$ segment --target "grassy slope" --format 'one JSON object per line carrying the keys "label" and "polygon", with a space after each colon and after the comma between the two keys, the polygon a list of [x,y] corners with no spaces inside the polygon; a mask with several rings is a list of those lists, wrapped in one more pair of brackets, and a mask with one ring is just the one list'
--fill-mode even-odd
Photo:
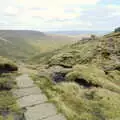
{"label": "grassy slope", "polygon": [[35,48],[31,45],[30,46],[29,41],[32,40],[30,39],[35,40],[41,37],[42,36],[44,36],[43,33],[31,31],[17,31],[7,30],[3,31],[5,30],[0,30],[0,55],[9,57],[14,58],[18,58],[18,59],[30,57],[28,56],[35,54],[37,52]]}
{"label": "grassy slope", "polygon": [[[119,120],[120,118],[120,106],[119,108],[120,102],[119,103],[120,95],[120,33],[112,33],[110,34],[95,40],[87,41],[80,41],[75,44],[66,46],[56,51],[46,53],[41,55],[35,56],[35,57],[31,59],[38,64],[42,64],[40,63],[46,64],[50,67],[57,65],[73,69],[65,75],[65,80],[68,82],[62,82],[57,84],[53,84],[50,79],[51,79],[51,76],[48,80],[48,75],[46,78],[46,73],[41,75],[35,76],[33,78],[38,86],[43,89],[43,90],[48,96],[49,100],[53,101],[56,104],[60,111],[62,111],[68,119],[69,120]],[[43,72],[45,69],[41,71]]]}
{"label": "grassy slope", "polygon": [[[1,57],[0,58],[0,71],[2,71],[2,73],[0,73],[0,120],[4,120],[6,117],[6,120],[13,120],[15,116],[20,114],[20,110],[16,103],[16,101],[11,92],[11,90],[15,85],[15,83],[13,79],[15,79],[16,73],[11,73],[12,71],[16,71],[17,66],[9,60],[5,58]],[[12,69],[15,68],[14,70]]]}
{"label": "grassy slope", "polygon": [[49,51],[57,48],[66,44],[69,44],[70,41],[70,43],[75,39],[74,37],[54,35],[47,35],[41,32],[36,31],[32,31],[22,30],[23,31],[17,30],[0,30],[0,55],[7,57],[20,59],[26,59],[30,57],[39,53]]}

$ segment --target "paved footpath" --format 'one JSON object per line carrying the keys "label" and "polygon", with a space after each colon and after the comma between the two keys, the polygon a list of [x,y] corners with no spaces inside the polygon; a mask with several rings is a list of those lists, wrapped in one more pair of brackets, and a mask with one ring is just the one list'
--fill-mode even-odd
{"label": "paved footpath", "polygon": [[26,110],[24,114],[26,120],[66,120],[66,118],[62,115],[59,113],[58,113],[56,108],[52,103],[48,103],[48,99],[47,98],[38,87],[34,84],[32,80],[27,74],[24,74],[16,78],[16,80],[18,88],[14,89],[13,92],[14,96],[17,98],[17,102],[20,107],[25,109]]}

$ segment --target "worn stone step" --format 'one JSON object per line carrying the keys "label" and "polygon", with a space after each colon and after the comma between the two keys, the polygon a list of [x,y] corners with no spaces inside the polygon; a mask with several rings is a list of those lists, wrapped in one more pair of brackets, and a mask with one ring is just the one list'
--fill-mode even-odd
{"label": "worn stone step", "polygon": [[20,106],[21,108],[25,107],[32,106],[43,103],[47,101],[47,99],[45,95],[41,93],[42,94],[36,94],[38,95],[34,94],[36,95],[31,95],[23,97],[17,100],[17,102]]}
{"label": "worn stone step", "polygon": [[57,114],[57,111],[54,105],[49,103],[44,103],[46,104],[42,104],[32,107],[28,107],[26,113],[25,111],[25,116],[26,120],[40,120],[45,119],[49,117],[54,116]]}
{"label": "worn stone step", "polygon": [[16,98],[18,98],[26,96],[35,94],[39,94],[43,92],[37,87],[32,87],[30,88],[26,88],[18,89],[14,89],[12,90],[13,94]]}
{"label": "worn stone step", "polygon": [[23,75],[19,77],[16,78],[16,81],[18,88],[25,88],[34,87],[35,86],[33,81],[29,78],[29,76],[25,74],[26,75]]}

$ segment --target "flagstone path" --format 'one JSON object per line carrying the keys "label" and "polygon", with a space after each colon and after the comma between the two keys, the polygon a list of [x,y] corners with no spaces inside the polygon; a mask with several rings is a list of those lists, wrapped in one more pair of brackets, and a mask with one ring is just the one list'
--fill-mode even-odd
{"label": "flagstone path", "polygon": [[16,78],[17,88],[13,90],[13,93],[16,98],[17,98],[17,102],[20,107],[25,109],[24,116],[25,116],[25,120],[66,120],[66,119],[62,114],[58,113],[56,107],[51,103],[49,103],[47,98],[42,92],[40,89],[40,88],[37,87],[32,80],[28,75],[29,74],[24,74]]}

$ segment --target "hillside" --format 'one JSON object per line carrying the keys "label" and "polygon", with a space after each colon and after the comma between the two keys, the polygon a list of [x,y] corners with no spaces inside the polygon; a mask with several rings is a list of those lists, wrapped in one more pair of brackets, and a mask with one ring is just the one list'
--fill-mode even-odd
{"label": "hillside", "polygon": [[6,58],[4,58],[0,56],[0,120],[4,120],[4,119],[8,120],[12,120],[21,118],[22,116],[22,111],[19,107],[16,102],[16,98],[14,98],[12,92],[11,93],[12,89],[16,86],[16,84],[14,80],[17,74],[18,67],[17,66],[14,62]]}
{"label": "hillside", "polygon": [[[64,46],[61,48],[54,51],[44,53],[33,57],[33,61],[34,59],[37,63],[41,63],[42,62],[50,65],[59,65],[67,67],[70,67],[76,64],[97,63],[95,64],[100,65],[105,64],[105,60],[110,62],[110,61],[117,64],[115,61],[116,60],[119,64],[119,51],[120,43],[119,39],[120,37],[120,33],[112,33],[107,35],[106,35],[102,37],[97,38],[92,40],[81,40],[71,45],[68,45]],[[69,61],[70,59],[70,63]]]}
{"label": "hillside", "polygon": [[54,51],[41,54],[36,56],[31,59],[32,63],[36,64],[39,74],[32,76],[38,86],[46,93],[50,101],[54,102],[60,111],[64,113],[68,120],[119,120],[120,118],[120,106],[119,108],[120,102],[119,103],[120,95],[120,32],[116,33],[111,33],[102,37],[98,38],[94,38],[90,40],[82,40],[75,43],[71,45],[67,45],[59,49]]}
{"label": "hillside", "polygon": [[52,50],[64,45],[67,44],[71,43],[75,38],[67,36],[55,35],[48,35],[44,33],[38,31],[22,30],[0,30],[0,55],[2,56],[9,57],[13,59],[23,59],[23,60],[27,59],[32,56],[38,53],[39,53]]}
{"label": "hillside", "polygon": [[42,32],[29,30],[0,30],[0,36],[6,39],[11,40],[32,40],[32,39],[36,40],[40,38],[41,37],[45,36],[46,35]]}
{"label": "hillside", "polygon": [[44,36],[44,34],[40,32],[30,31],[23,31],[7,30],[0,30],[0,55],[12,58],[16,58],[21,59],[26,58],[32,54],[35,54],[37,52],[35,48],[31,45],[29,44],[29,40],[35,40],[41,37],[42,36]]}

